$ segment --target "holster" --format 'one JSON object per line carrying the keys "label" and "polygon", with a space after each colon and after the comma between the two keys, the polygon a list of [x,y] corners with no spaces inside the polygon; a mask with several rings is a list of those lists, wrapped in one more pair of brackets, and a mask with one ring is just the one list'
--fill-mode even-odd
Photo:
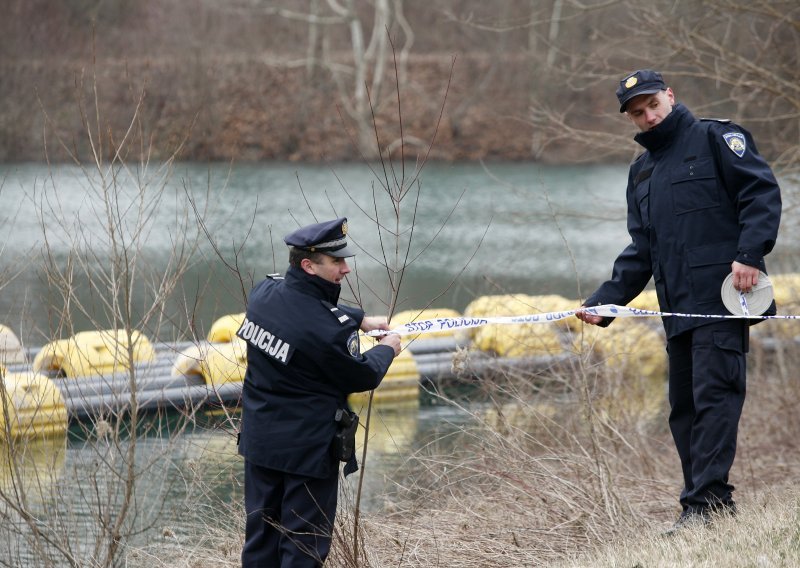
{"label": "holster", "polygon": [[337,427],[331,447],[333,457],[345,463],[355,456],[356,433],[359,421],[359,417],[356,413],[341,408],[336,411],[335,420]]}

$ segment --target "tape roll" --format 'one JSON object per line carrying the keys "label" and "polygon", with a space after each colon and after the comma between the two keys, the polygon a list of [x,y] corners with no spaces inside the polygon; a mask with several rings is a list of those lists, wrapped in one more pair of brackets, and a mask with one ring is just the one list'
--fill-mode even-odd
{"label": "tape roll", "polygon": [[[730,313],[734,315],[749,315],[754,316],[763,314],[768,309],[772,302],[774,297],[772,284],[769,278],[764,272],[760,271],[757,285],[753,287],[751,291],[740,295],[740,292],[733,287],[733,273],[729,274],[723,282],[721,289],[721,296],[723,303]],[[745,313],[745,304],[747,309],[747,313]]]}

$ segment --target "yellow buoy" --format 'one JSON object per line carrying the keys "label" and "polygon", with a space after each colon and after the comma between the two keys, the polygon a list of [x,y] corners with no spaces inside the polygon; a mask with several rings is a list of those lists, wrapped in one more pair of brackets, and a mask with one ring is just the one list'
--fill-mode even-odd
{"label": "yellow buoy", "polygon": [[68,339],[51,342],[44,346],[35,358],[32,367],[34,371],[55,371],[68,377],[78,377],[99,374],[106,374],[129,369],[132,364],[151,362],[154,358],[154,350],[148,338],[135,329],[129,333],[125,330],[102,330],[81,332]]}
{"label": "yellow buoy", "polygon": [[[494,353],[502,357],[517,357],[551,355],[557,355],[563,352],[560,330],[571,325],[569,317],[550,323],[516,324],[490,324],[472,330],[473,347],[484,352]],[[469,305],[465,311],[465,316],[474,317],[488,317],[530,315],[543,313],[568,311],[576,307],[575,302],[557,295],[532,296],[523,294],[487,296],[478,298]]]}
{"label": "yellow buoy", "polygon": [[[528,312],[532,314],[558,312],[565,312],[577,309],[580,303],[575,300],[571,300],[559,295],[553,294],[548,295],[535,295],[528,298],[529,306],[533,310]],[[568,316],[553,322],[559,329],[568,328],[574,330],[580,326],[581,321],[574,316]]]}
{"label": "yellow buoy", "polygon": [[[398,327],[408,323],[429,320],[434,320],[438,318],[458,318],[462,316],[458,311],[445,308],[428,308],[426,309],[416,309],[399,312],[392,317],[391,323],[391,327]],[[452,330],[439,330],[420,334],[403,336],[402,339],[404,343],[417,339],[424,340],[428,339],[454,337],[456,331]]]}
{"label": "yellow buoy", "polygon": [[[517,295],[496,295],[482,296],[477,298],[468,304],[464,311],[464,317],[476,318],[493,317],[508,315],[517,315],[528,313],[528,305],[527,301],[529,296],[522,294]],[[465,330],[466,339],[470,339],[474,338],[481,328],[472,328]]]}
{"label": "yellow buoy", "polygon": [[481,351],[495,354],[501,357],[517,358],[522,357],[552,356],[564,353],[560,335],[553,325],[543,324],[515,324],[509,325],[491,324],[479,328],[474,338],[472,346]]}
{"label": "yellow buoy", "polygon": [[209,331],[206,339],[211,343],[231,342],[236,337],[236,333],[241,326],[245,317],[244,313],[233,314],[224,316],[216,320]]}
{"label": "yellow buoy", "polygon": [[[407,349],[403,349],[397,357],[395,357],[381,383],[374,392],[373,403],[384,405],[396,405],[418,400],[420,387],[420,375],[411,352]],[[354,407],[365,405],[369,397],[369,391],[360,393],[353,393],[348,398],[349,403]],[[371,348],[376,344],[375,340],[367,335],[361,338],[362,352]]]}
{"label": "yellow buoy", "polygon": [[667,366],[666,342],[662,331],[653,328],[633,318],[619,318],[607,328],[586,325],[582,335],[574,335],[574,349],[580,353],[588,349],[592,350],[608,369],[619,372],[628,377],[640,376],[656,378],[661,382],[666,378]]}
{"label": "yellow buoy", "polygon": [[[778,314],[796,315],[800,313],[800,274],[791,273],[787,274],[769,275],[772,283],[774,298],[777,306]],[[800,321],[789,319],[785,320],[771,320],[766,323],[751,328],[755,335],[770,335],[784,339],[792,339],[800,334]]]}
{"label": "yellow buoy", "polygon": [[4,374],[0,411],[0,430],[3,438],[34,437],[46,437],[65,433],[67,428],[68,414],[60,391],[51,379],[43,375],[32,372],[20,372]]}
{"label": "yellow buoy", "polygon": [[233,340],[226,343],[215,343],[201,342],[182,351],[175,360],[172,369],[172,376],[184,376],[197,375],[202,376],[207,385],[219,386],[229,382],[243,382],[247,365],[247,355],[246,342],[233,335]]}
{"label": "yellow buoy", "polygon": [[26,359],[21,343],[17,336],[11,329],[4,325],[0,325],[0,363],[10,364],[13,363],[24,363]]}

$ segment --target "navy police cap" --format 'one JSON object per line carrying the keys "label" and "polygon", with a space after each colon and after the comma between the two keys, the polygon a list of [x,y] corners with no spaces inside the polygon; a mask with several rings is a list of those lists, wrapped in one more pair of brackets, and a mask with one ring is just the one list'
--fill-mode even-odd
{"label": "navy police cap", "polygon": [[347,230],[347,218],[339,218],[334,220],[308,225],[300,228],[284,237],[284,242],[289,246],[312,252],[324,253],[329,256],[343,258],[355,256],[355,252],[348,247],[346,238]]}
{"label": "navy police cap", "polygon": [[625,112],[627,103],[633,98],[639,95],[656,93],[666,89],[667,87],[660,73],[649,69],[644,69],[633,72],[621,80],[616,92],[620,105],[620,113]]}

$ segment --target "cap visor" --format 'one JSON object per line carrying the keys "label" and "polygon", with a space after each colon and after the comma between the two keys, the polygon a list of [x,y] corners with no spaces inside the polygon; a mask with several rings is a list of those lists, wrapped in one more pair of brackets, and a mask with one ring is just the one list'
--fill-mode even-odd
{"label": "cap visor", "polygon": [[348,245],[340,249],[331,251],[319,251],[331,257],[339,258],[343,258],[354,257],[357,252]]}
{"label": "cap visor", "polygon": [[620,113],[625,113],[627,105],[630,101],[638,96],[643,95],[647,95],[657,93],[664,89],[658,88],[650,88],[637,92],[630,96],[621,104],[620,109]]}

